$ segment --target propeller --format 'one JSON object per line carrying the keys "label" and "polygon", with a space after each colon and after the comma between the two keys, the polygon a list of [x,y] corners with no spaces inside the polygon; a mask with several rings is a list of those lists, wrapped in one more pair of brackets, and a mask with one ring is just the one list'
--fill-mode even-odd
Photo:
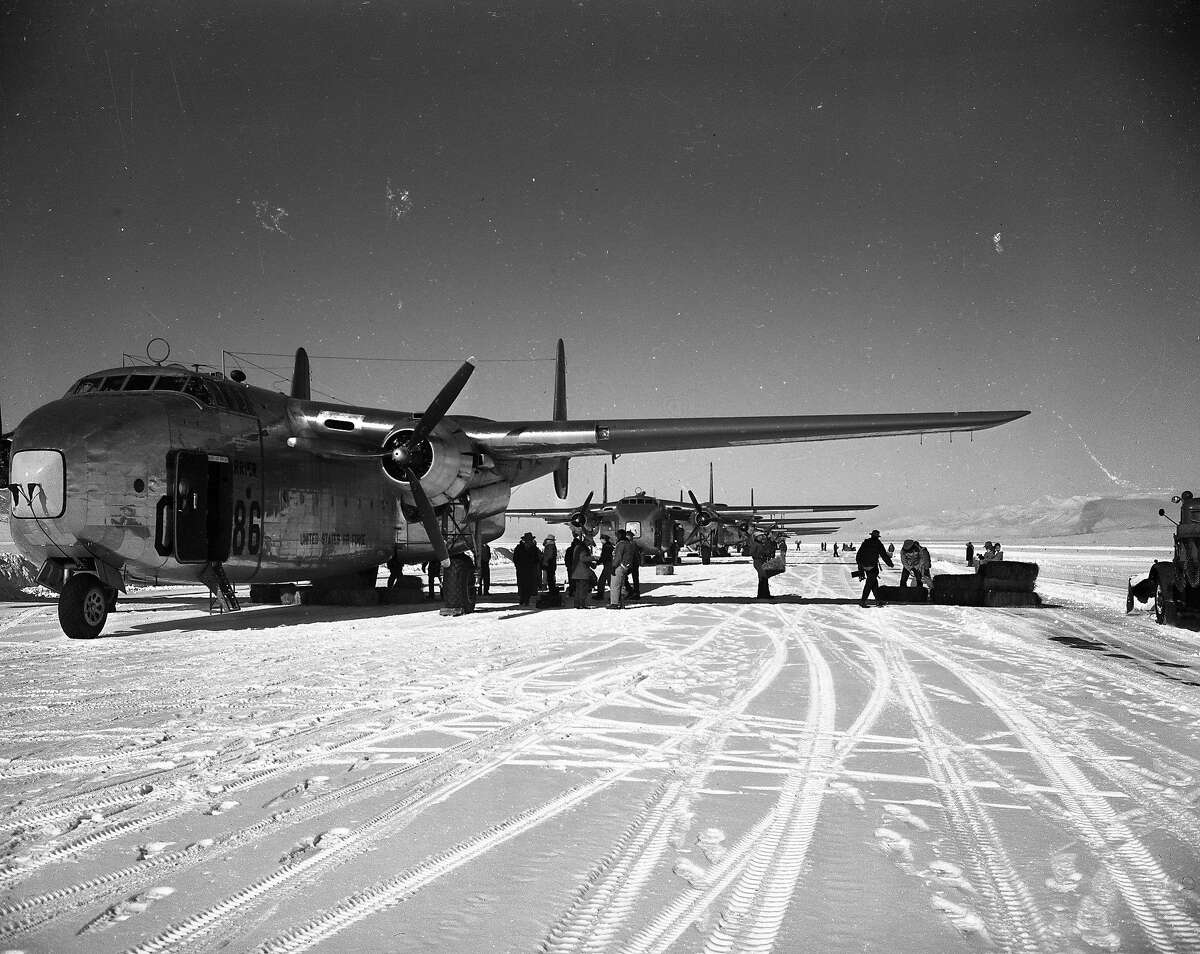
{"label": "propeller", "polygon": [[443,567],[449,566],[449,552],[442,534],[439,519],[420,481],[421,475],[427,472],[433,460],[433,450],[428,438],[460,394],[475,369],[474,356],[466,360],[443,387],[421,416],[412,431],[400,430],[389,436],[380,450],[368,452],[342,452],[330,449],[323,451],[339,457],[359,459],[381,459],[384,470],[395,480],[408,484],[425,530],[435,552],[436,557]]}
{"label": "propeller", "polygon": [[439,519],[420,482],[420,475],[426,471],[432,460],[433,450],[427,439],[464,388],[475,368],[474,357],[470,357],[463,363],[430,404],[411,433],[399,432],[387,440],[381,453],[385,470],[397,480],[408,483],[427,535],[434,549],[435,555],[444,568],[449,566],[449,552],[442,534]]}
{"label": "propeller", "polygon": [[594,495],[594,490],[587,495],[580,509],[571,516],[570,522],[573,527],[580,529],[586,529],[588,524],[589,507]]}
{"label": "propeller", "polygon": [[690,545],[694,540],[699,538],[703,530],[710,526],[713,521],[713,514],[704,508],[692,491],[688,489],[688,495],[695,511],[695,525],[684,541],[682,545]]}

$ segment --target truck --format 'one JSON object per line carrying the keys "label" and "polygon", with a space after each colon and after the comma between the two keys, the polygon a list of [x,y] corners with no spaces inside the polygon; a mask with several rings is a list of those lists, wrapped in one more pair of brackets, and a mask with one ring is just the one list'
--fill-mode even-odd
{"label": "truck", "polygon": [[1161,507],[1157,513],[1175,525],[1173,557],[1171,561],[1156,561],[1150,570],[1146,582],[1147,588],[1152,590],[1156,624],[1179,625],[1181,615],[1200,614],[1200,500],[1189,490],[1171,498],[1172,502],[1180,505],[1180,519],[1176,523]]}

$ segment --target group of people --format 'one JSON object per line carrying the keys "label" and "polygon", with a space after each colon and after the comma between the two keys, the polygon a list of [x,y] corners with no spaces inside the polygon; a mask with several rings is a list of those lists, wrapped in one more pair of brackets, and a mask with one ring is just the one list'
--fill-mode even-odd
{"label": "group of people", "polygon": [[973,542],[968,541],[966,545],[966,562],[968,566],[978,567],[985,563],[1004,560],[1004,555],[1000,541],[986,541],[983,550],[977,552]]}
{"label": "group of people", "polygon": [[[617,531],[615,544],[608,534],[601,535],[601,544],[598,553],[593,536],[581,530],[575,532],[563,555],[562,564],[574,608],[587,609],[594,590],[596,600],[604,600],[606,586],[609,590],[608,609],[623,609],[626,600],[640,598],[638,571],[640,556],[636,544],[623,529]],[[513,561],[516,571],[519,606],[539,605],[538,594],[544,590],[550,597],[545,605],[561,605],[561,593],[557,580],[559,561],[556,538],[552,535],[547,536],[540,549],[532,532],[526,532],[513,551]]]}

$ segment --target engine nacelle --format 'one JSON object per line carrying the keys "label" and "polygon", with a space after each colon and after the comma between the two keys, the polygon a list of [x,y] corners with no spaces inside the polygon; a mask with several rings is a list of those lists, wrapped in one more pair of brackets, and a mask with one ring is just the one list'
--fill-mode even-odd
{"label": "engine nacelle", "polygon": [[470,519],[478,519],[504,513],[507,509],[511,496],[511,486],[502,482],[499,482],[480,487],[471,488],[466,494],[467,503],[466,514]]}
{"label": "engine nacelle", "polygon": [[[473,451],[468,437],[457,424],[444,419],[434,429],[427,440],[414,450],[410,464],[432,505],[437,507],[462,495],[474,473]],[[387,478],[407,492],[408,482],[401,476],[404,472],[396,467],[389,457],[381,458],[381,466]],[[385,451],[405,444],[413,432],[413,428],[402,428],[390,433],[382,446]],[[403,492],[405,503],[412,503],[411,493]]]}
{"label": "engine nacelle", "polygon": [[704,509],[697,510],[695,519],[698,526],[703,527],[707,527],[714,522],[715,518],[713,513]]}

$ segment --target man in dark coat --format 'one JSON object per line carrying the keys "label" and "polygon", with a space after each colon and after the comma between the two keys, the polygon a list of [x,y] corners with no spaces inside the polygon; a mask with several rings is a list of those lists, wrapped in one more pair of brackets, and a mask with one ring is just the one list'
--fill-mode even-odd
{"label": "man in dark coat", "polygon": [[776,556],[776,546],[769,534],[763,532],[755,535],[751,544],[749,552],[754,568],[758,577],[758,584],[757,599],[771,599],[772,595],[769,587],[769,577],[764,572],[764,564]]}
{"label": "man in dark coat", "polygon": [[531,532],[526,532],[514,549],[512,557],[516,572],[519,605],[526,606],[537,596],[540,582],[542,554],[536,543],[534,536]]}
{"label": "man in dark coat", "polygon": [[975,548],[972,541],[968,541],[966,545],[966,563],[969,567],[974,565]]}
{"label": "man in dark coat", "polygon": [[877,606],[884,606],[878,590],[879,560],[882,559],[890,567],[894,567],[891,558],[880,539],[880,531],[872,530],[870,535],[857,550],[856,559],[858,570],[864,581],[860,605],[866,607],[868,598],[873,592]]}
{"label": "man in dark coat", "polygon": [[602,544],[599,556],[600,571],[596,587],[596,598],[603,600],[605,593],[605,588],[612,576],[614,547],[611,538],[607,535],[602,535]]}

